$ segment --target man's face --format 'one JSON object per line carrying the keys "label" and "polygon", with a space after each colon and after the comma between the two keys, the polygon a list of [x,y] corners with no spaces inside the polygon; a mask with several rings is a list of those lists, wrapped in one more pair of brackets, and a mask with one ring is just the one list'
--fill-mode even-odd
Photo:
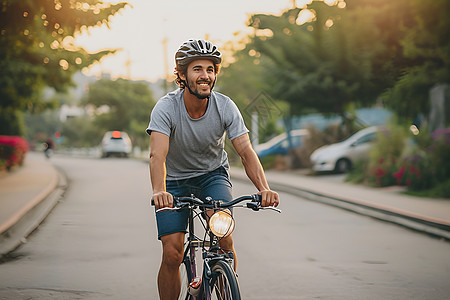
{"label": "man's face", "polygon": [[213,62],[207,59],[199,59],[191,62],[187,68],[186,75],[180,73],[180,78],[186,81],[192,91],[204,98],[209,97],[211,93],[216,77],[216,74]]}

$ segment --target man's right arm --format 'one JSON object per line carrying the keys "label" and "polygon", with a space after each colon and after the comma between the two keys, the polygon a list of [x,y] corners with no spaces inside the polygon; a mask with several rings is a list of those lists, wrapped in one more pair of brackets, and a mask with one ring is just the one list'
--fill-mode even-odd
{"label": "man's right arm", "polygon": [[173,198],[171,194],[166,191],[166,173],[165,162],[169,147],[169,137],[164,134],[159,132],[153,131],[150,136],[150,143],[151,147],[150,152],[149,163],[150,175],[153,192],[153,198],[155,205],[156,209],[164,207],[173,207]]}

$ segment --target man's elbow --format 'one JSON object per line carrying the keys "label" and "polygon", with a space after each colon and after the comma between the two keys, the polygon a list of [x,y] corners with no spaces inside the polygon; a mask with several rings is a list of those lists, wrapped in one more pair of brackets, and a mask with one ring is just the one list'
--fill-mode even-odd
{"label": "man's elbow", "polygon": [[150,151],[149,158],[150,163],[164,162],[165,160],[165,156],[160,153],[152,151]]}

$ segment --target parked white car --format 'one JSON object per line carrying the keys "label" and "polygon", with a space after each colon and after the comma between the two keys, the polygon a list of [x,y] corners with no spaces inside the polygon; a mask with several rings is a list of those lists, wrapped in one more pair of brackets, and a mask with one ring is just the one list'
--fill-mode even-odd
{"label": "parked white car", "polygon": [[102,147],[102,157],[108,157],[112,155],[118,155],[126,157],[131,153],[132,149],[132,144],[130,139],[127,133],[122,131],[109,131],[105,133],[105,134],[102,140],[101,149]]}
{"label": "parked white car", "polygon": [[368,159],[370,149],[376,140],[377,132],[381,131],[381,127],[376,126],[372,126],[359,131],[347,139],[341,142],[329,145],[323,146],[317,149],[311,154],[310,159],[313,165],[312,169],[317,172],[333,171],[341,173],[346,172],[351,169],[352,165],[356,162],[360,160]]}

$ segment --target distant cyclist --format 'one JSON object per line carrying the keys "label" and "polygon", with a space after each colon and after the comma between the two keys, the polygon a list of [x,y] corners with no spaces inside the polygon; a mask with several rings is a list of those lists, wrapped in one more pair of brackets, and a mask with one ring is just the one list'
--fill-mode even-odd
{"label": "distant cyclist", "polygon": [[[192,194],[205,201],[207,197],[227,201],[232,201],[231,184],[228,173],[229,165],[226,151],[224,150],[225,136],[232,141],[234,147],[241,158],[247,175],[262,196],[262,206],[279,206],[279,195],[270,189],[260,162],[250,143],[248,132],[241,114],[233,101],[225,95],[212,91],[220,68],[221,54],[216,46],[206,40],[189,40],[181,45],[175,55],[176,67],[176,83],[181,87],[159,99],[153,110],[147,132],[150,136],[151,147],[149,167],[155,205],[156,209],[172,206],[174,196],[188,196]],[[158,276],[159,295],[161,299],[177,299],[180,290],[179,267],[183,257],[184,236],[187,225],[188,212],[163,211],[156,214],[158,237],[162,241],[163,251],[162,260]],[[219,241],[221,247],[235,252],[231,235]]]}
{"label": "distant cyclist", "polygon": [[53,155],[54,143],[52,139],[51,138],[47,138],[45,142],[43,143],[44,149],[44,153],[47,159],[48,159]]}

